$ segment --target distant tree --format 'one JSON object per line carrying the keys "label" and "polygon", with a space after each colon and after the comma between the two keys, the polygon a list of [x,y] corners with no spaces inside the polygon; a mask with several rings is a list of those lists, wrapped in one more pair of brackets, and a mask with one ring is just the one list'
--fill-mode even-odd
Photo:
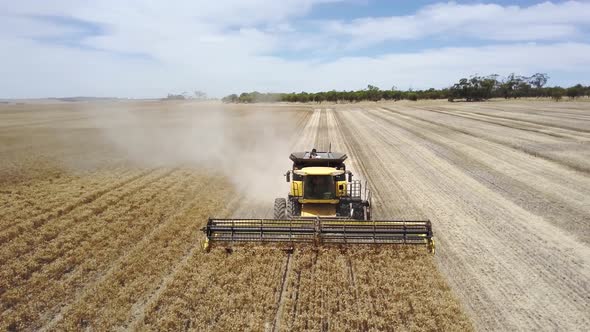
{"label": "distant tree", "polygon": [[320,92],[315,94],[314,98],[316,102],[321,104],[323,102],[327,100],[329,100],[328,97],[329,93],[324,92]]}
{"label": "distant tree", "polygon": [[232,94],[222,98],[222,102],[227,103],[237,103],[239,101],[239,97],[235,94]]}
{"label": "distant tree", "polygon": [[[590,95],[590,88],[579,84],[566,89],[558,87],[546,87],[549,76],[543,73],[537,73],[529,77],[513,73],[502,79],[496,74],[485,76],[473,75],[468,78],[463,78],[449,88],[439,89],[432,88],[424,90],[409,89],[405,91],[398,90],[394,85],[391,90],[381,90],[378,86],[368,85],[365,89],[344,91],[320,91],[311,93],[305,92],[277,93],[243,92],[239,96],[234,94],[225,97],[221,100],[225,102],[244,103],[275,102],[279,101],[308,103],[309,102],[321,103],[326,102],[338,103],[345,102],[355,103],[360,101],[397,100],[445,99],[452,101],[459,99],[467,101],[481,101],[493,98],[550,97],[555,100],[559,100],[566,95],[572,98]],[[176,95],[170,94],[169,98],[183,99],[184,95]]]}
{"label": "distant tree", "polygon": [[535,73],[535,74],[530,77],[529,78],[529,84],[537,89],[541,89],[548,81],[550,77],[545,73]]}
{"label": "distant tree", "polygon": [[567,96],[571,99],[574,99],[584,95],[584,87],[580,84],[575,85],[575,86],[567,88],[566,92]]}
{"label": "distant tree", "polygon": [[560,87],[556,87],[552,89],[551,90],[551,98],[556,101],[560,101],[562,98],[564,94],[564,89]]}
{"label": "distant tree", "polygon": [[369,84],[364,94],[363,100],[367,100],[376,101],[382,99],[382,93],[378,87]]}
{"label": "distant tree", "polygon": [[185,95],[181,94],[171,94],[169,93],[165,99],[170,100],[182,100],[186,99]]}
{"label": "distant tree", "polygon": [[201,91],[198,91],[198,90],[194,92],[194,95],[196,99],[203,100],[207,99],[207,95],[205,92]]}
{"label": "distant tree", "polygon": [[341,97],[339,92],[335,90],[330,90],[332,91],[323,92],[319,92],[314,94],[314,98],[317,100],[323,100],[335,103],[339,102]]}
{"label": "distant tree", "polygon": [[305,92],[301,92],[298,96],[299,96],[298,99],[299,102],[305,103],[310,101],[310,97],[309,93]]}
{"label": "distant tree", "polygon": [[244,92],[243,94],[242,92],[238,98],[238,102],[243,103],[251,103],[255,101],[250,93],[246,93]]}
{"label": "distant tree", "polygon": [[502,98],[503,96],[506,100],[507,99],[514,96],[514,92],[515,88],[518,84],[518,80],[517,76],[513,73],[511,73],[505,80],[501,82],[500,87]]}
{"label": "distant tree", "polygon": [[[481,76],[474,75],[469,78],[462,78],[449,89],[438,90],[431,89],[425,92],[426,96],[431,99],[446,98],[450,101],[454,101],[456,99],[463,99],[467,101],[479,101],[486,100],[493,97],[496,92],[499,88],[498,86],[497,75]],[[509,89],[507,85],[505,89]]]}

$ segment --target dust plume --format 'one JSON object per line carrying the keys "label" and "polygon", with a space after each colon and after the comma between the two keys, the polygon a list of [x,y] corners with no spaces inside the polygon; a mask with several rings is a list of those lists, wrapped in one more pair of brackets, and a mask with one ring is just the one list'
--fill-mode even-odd
{"label": "dust plume", "polygon": [[247,194],[249,199],[271,202],[274,197],[284,196],[286,188],[282,175],[289,167],[289,136],[285,129],[288,122],[284,116],[278,116],[273,110],[239,109],[232,109],[218,103],[160,103],[161,107],[146,109],[119,107],[92,112],[92,122],[106,142],[116,148],[120,155],[139,165],[150,167],[168,167],[187,166],[202,167],[221,172],[230,179],[237,189]]}

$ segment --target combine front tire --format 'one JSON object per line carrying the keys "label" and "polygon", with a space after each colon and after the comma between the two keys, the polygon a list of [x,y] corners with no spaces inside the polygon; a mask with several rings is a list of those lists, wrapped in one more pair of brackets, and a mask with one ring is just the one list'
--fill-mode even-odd
{"label": "combine front tire", "polygon": [[292,219],[293,217],[297,217],[301,216],[301,203],[300,203],[295,199],[289,199],[288,204],[287,215],[288,219]]}
{"label": "combine front tire", "polygon": [[285,198],[276,198],[274,204],[274,219],[286,219],[286,207],[287,207]]}
{"label": "combine front tire", "polygon": [[367,220],[365,217],[365,208],[363,205],[359,204],[354,204],[353,202],[352,209],[352,218],[356,220]]}

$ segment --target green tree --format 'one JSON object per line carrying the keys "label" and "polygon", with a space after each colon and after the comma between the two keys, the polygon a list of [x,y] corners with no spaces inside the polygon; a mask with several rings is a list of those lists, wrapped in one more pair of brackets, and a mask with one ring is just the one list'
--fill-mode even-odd
{"label": "green tree", "polygon": [[222,102],[227,103],[237,103],[239,99],[239,98],[236,94],[232,94],[222,98]]}
{"label": "green tree", "polygon": [[565,93],[563,88],[559,87],[553,87],[555,88],[551,89],[551,98],[556,101],[560,101]]}
{"label": "green tree", "polygon": [[548,81],[550,77],[545,73],[536,73],[530,77],[529,78],[529,84],[537,89],[541,89]]}
{"label": "green tree", "polygon": [[567,88],[566,93],[569,98],[572,99],[578,98],[584,94],[584,87],[580,84],[575,85],[575,86]]}
{"label": "green tree", "polygon": [[238,102],[243,103],[250,103],[254,102],[254,100],[250,93],[246,93],[244,92],[243,94],[242,92],[238,98]]}
{"label": "green tree", "polygon": [[[482,101],[492,98],[551,97],[558,100],[566,95],[572,98],[590,95],[590,86],[584,86],[580,84],[565,89],[558,87],[554,88],[545,86],[550,76],[544,73],[537,73],[529,77],[512,73],[500,81],[498,74],[485,76],[473,75],[468,78],[463,78],[449,88],[439,89],[432,88],[424,90],[412,90],[402,91],[393,87],[389,90],[382,90],[378,87],[370,84],[364,89],[345,91],[330,90],[311,93],[304,92],[280,93],[261,93],[256,91],[248,93],[235,94],[224,97],[221,101],[228,102],[247,103],[270,102],[300,102],[304,103],[311,102],[321,103],[325,101],[336,103],[343,102],[355,103],[362,101],[396,100],[445,99],[451,101],[462,99],[466,101]],[[174,95],[170,94],[168,98],[183,98],[183,95]]]}

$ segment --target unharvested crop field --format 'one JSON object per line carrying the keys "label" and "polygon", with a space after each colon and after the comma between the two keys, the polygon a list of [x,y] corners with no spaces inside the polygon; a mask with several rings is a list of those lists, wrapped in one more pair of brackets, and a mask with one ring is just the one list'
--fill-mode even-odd
{"label": "unharvested crop field", "polygon": [[[57,103],[45,102],[0,105],[0,330],[126,329],[149,330],[331,330],[584,330],[590,323],[590,102],[493,101],[484,103],[411,102],[340,105],[227,105],[181,102]],[[282,175],[289,166],[288,154],[293,150],[329,148],[349,154],[349,168],[372,186],[377,218],[427,218],[432,220],[438,247],[435,257],[418,247],[364,247],[298,248],[292,253],[251,245],[228,251],[219,247],[206,254],[200,248],[200,229],[209,216],[270,217],[272,197],[284,195],[287,188]]]}

